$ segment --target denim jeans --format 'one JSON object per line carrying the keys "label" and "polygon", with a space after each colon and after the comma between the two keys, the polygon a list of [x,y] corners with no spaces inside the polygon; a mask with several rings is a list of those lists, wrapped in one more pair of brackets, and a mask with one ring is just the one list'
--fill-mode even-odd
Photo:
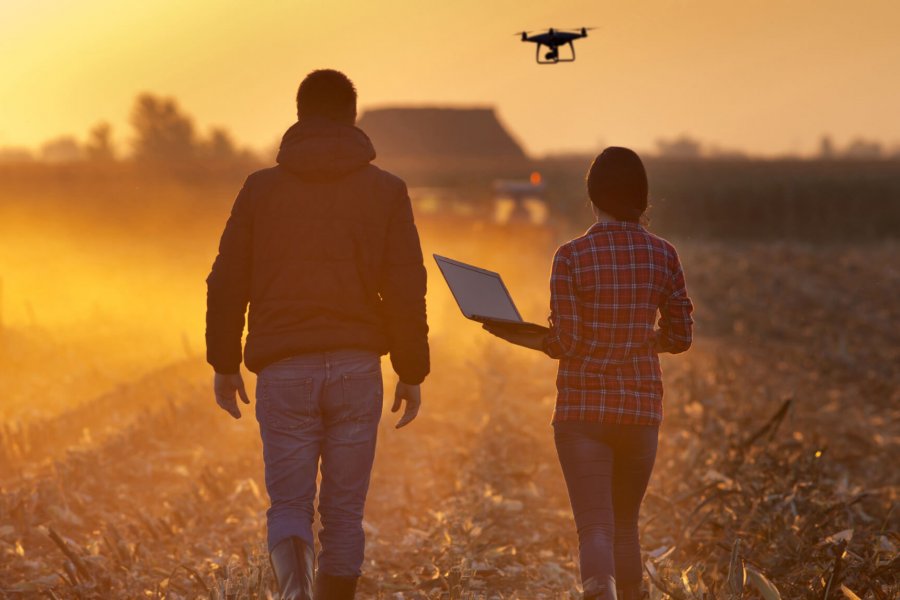
{"label": "denim jeans", "polygon": [[256,390],[256,416],[259,423],[263,447],[266,487],[271,503],[267,516],[269,550],[288,537],[297,536],[312,546],[314,541],[312,528],[319,466],[321,461],[321,487],[318,507],[323,528],[319,536],[321,551],[318,558],[320,572],[339,577],[359,577],[364,555],[363,513],[375,451],[377,432],[382,410],[383,386],[379,354],[357,349],[294,356],[269,365],[259,372]]}
{"label": "denim jeans", "polygon": [[653,467],[657,449],[658,427],[642,425],[621,425],[573,421],[554,423],[554,435],[559,459],[567,486],[578,534],[582,583],[593,580],[604,583],[612,575],[619,586],[638,585],[643,577],[638,534],[638,518],[639,510]]}

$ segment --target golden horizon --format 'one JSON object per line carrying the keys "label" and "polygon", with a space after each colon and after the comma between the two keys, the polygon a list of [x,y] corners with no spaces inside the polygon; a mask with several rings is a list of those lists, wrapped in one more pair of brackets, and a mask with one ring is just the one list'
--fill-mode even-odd
{"label": "golden horizon", "polygon": [[[900,101],[900,45],[894,40],[900,5],[885,1],[866,3],[866,10],[837,2],[762,2],[741,6],[702,0],[689,3],[655,2],[623,6],[583,1],[557,6],[522,7],[507,0],[486,5],[469,0],[451,5],[428,5],[398,0],[377,3],[262,2],[249,12],[237,1],[178,3],[168,0],[147,3],[88,0],[75,4],[8,0],[0,9],[0,48],[9,59],[0,64],[0,147],[34,147],[65,134],[82,139],[96,122],[110,121],[119,146],[128,144],[128,116],[136,96],[144,91],[176,99],[204,133],[212,126],[224,126],[240,142],[258,151],[272,146],[293,119],[295,88],[307,71],[325,66],[341,69],[357,82],[361,110],[392,105],[490,105],[531,155],[561,151],[590,151],[607,144],[651,149],[657,141],[687,134],[709,145],[763,155],[812,153],[826,133],[841,145],[859,137],[879,141],[891,150],[900,145],[900,124],[889,118]],[[576,45],[577,62],[551,66],[535,66],[533,46],[521,44],[512,32],[550,27],[599,26]]]}

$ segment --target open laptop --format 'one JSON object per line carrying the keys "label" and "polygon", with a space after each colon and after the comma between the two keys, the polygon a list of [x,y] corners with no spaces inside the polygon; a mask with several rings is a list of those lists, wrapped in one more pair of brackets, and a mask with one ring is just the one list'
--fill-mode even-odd
{"label": "open laptop", "polygon": [[549,332],[548,327],[523,321],[507,289],[498,273],[480,268],[435,254],[434,257],[459,307],[466,318],[483,323],[507,326],[514,330],[525,332]]}

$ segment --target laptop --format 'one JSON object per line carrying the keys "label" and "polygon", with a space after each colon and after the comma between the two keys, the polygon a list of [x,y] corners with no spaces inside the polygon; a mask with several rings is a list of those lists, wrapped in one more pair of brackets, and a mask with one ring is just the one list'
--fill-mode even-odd
{"label": "laptop", "polygon": [[434,254],[434,258],[454,297],[461,311],[466,318],[478,322],[505,326],[516,331],[536,333],[548,333],[549,327],[523,321],[506,287],[498,273]]}

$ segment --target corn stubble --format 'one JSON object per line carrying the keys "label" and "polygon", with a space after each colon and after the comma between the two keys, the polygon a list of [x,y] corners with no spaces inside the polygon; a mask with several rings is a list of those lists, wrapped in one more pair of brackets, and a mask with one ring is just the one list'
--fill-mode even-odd
{"label": "corn stubble", "polygon": [[[891,267],[896,245],[814,247],[786,244],[733,245],[695,242],[680,246],[697,306],[698,342],[688,354],[664,359],[667,407],[656,467],[644,505],[640,530],[652,599],[894,599],[900,594],[900,564],[895,457],[898,449],[898,311],[894,297],[900,275]],[[252,405],[241,421],[232,421],[212,402],[210,373],[199,356],[171,364],[72,407],[53,407],[4,424],[0,452],[0,597],[272,599],[275,591],[264,548],[266,498]],[[401,599],[578,598],[577,540],[548,425],[552,407],[554,363],[528,351],[504,346],[452,312],[448,299],[433,289],[429,306],[447,322],[433,328],[434,372],[424,388],[425,403],[419,420],[403,431],[392,430],[394,415],[384,415],[365,522],[368,547],[359,597]],[[514,279],[514,294],[545,294],[544,272]],[[22,377],[40,377],[37,362]],[[470,256],[488,252],[471,242]],[[15,335],[40,335],[24,328]]]}

